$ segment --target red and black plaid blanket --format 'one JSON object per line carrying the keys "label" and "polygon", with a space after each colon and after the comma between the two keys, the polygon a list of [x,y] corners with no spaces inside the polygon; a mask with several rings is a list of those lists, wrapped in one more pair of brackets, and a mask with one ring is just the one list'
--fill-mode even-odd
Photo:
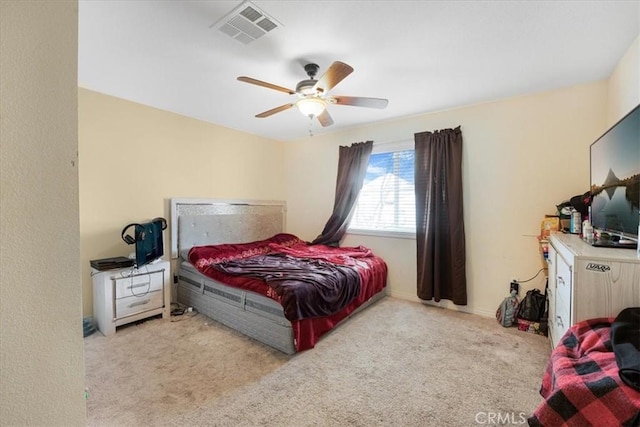
{"label": "red and black plaid blanket", "polygon": [[544,375],[540,392],[545,400],[528,420],[531,426],[596,426],[600,427],[615,426],[637,426],[640,421],[640,392],[628,386],[620,379],[619,370],[611,344],[610,335],[613,318],[601,318],[580,322],[570,327],[558,346],[552,353]]}

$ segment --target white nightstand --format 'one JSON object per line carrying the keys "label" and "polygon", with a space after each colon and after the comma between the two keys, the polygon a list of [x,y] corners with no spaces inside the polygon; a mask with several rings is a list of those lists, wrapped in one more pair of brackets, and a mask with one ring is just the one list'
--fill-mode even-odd
{"label": "white nightstand", "polygon": [[161,260],[152,264],[148,264],[137,269],[132,267],[102,271],[91,268],[93,287],[93,303],[94,319],[98,329],[106,336],[114,334],[117,326],[119,326],[155,315],[162,314],[163,319],[170,319],[171,295],[170,262]]}

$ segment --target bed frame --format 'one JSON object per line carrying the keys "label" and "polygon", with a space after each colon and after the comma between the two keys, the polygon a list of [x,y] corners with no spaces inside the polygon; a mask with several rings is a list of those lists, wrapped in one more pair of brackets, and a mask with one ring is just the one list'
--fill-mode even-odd
{"label": "bed frame", "polygon": [[225,243],[243,243],[266,239],[285,230],[286,204],[282,201],[261,201],[205,199],[171,199],[171,253],[173,258],[177,258],[176,265],[178,280],[177,297],[180,304],[193,307],[207,316],[237,331],[288,354],[295,353],[292,325],[285,317],[282,306],[272,299],[250,292],[227,286],[203,275],[185,260],[189,249],[194,246]]}
{"label": "bed frame", "polygon": [[[171,202],[171,250],[172,258],[176,259],[176,274],[178,278],[177,298],[179,303],[196,309],[207,316],[262,343],[288,354],[294,354],[296,350],[293,331],[290,321],[285,318],[283,307],[272,299],[252,292],[227,286],[203,275],[185,260],[189,249],[194,246],[227,243],[243,243],[266,239],[285,230],[286,212],[286,205],[284,201],[269,201],[173,198]],[[348,318],[385,296],[384,291],[376,295],[353,312]]]}

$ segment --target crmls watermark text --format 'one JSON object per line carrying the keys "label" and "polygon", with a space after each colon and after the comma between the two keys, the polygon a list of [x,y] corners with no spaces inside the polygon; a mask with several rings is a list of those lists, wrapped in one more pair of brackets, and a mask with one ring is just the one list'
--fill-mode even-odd
{"label": "crmls watermark text", "polygon": [[602,272],[606,272],[610,270],[610,266],[601,264],[592,263],[588,263],[586,267],[586,270]]}
{"label": "crmls watermark text", "polygon": [[490,411],[486,412],[480,412],[476,413],[475,418],[475,423],[482,425],[493,425],[526,424],[527,420],[526,414],[523,412],[493,412]]}

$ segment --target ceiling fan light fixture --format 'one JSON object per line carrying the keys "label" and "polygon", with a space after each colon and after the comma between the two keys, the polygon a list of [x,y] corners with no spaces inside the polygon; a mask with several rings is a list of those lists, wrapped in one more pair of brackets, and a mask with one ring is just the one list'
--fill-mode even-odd
{"label": "ceiling fan light fixture", "polygon": [[300,100],[296,102],[296,105],[302,114],[308,117],[315,117],[319,116],[323,112],[326,107],[326,101],[323,99],[315,97],[307,97]]}

